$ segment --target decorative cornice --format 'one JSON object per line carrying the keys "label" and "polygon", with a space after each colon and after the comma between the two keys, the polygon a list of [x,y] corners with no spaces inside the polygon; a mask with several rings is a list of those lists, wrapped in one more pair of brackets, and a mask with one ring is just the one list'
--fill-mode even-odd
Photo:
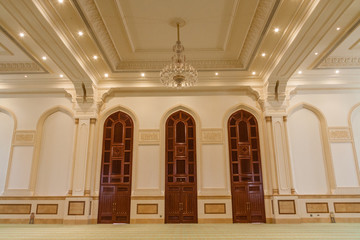
{"label": "decorative cornice", "polygon": [[257,8],[252,22],[245,40],[244,45],[239,57],[239,61],[243,66],[248,66],[261,41],[265,34],[267,28],[278,5],[279,0],[263,0],[259,2],[259,3]]}
{"label": "decorative cornice", "polygon": [[360,66],[360,57],[328,57],[317,67],[320,68],[330,68],[334,67],[339,68],[359,68]]}
{"label": "decorative cornice", "polygon": [[[98,47],[106,54],[102,54],[108,57],[110,61],[106,61],[112,66],[113,70],[118,66],[121,61],[119,56],[105,25],[98,10],[94,0],[74,0],[75,5],[83,18],[83,20],[88,27],[93,37],[97,42]],[[79,5],[81,8],[80,10]]]}
{"label": "decorative cornice", "polygon": [[27,62],[14,62],[12,63],[0,63],[0,73],[42,73],[45,71],[35,63]]}

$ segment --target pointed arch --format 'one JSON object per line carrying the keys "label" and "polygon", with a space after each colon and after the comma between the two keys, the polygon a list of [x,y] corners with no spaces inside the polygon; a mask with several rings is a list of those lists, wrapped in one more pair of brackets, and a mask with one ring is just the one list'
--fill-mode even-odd
{"label": "pointed arch", "polygon": [[[37,123],[36,130],[36,136],[33,155],[30,183],[29,188],[32,193],[35,193],[39,168],[40,157],[43,137],[44,125],[46,120],[53,114],[59,112],[61,112],[65,114],[74,120],[74,113],[69,109],[63,106],[59,105],[45,111],[40,117]],[[73,155],[71,158],[71,163],[73,160]],[[73,133],[73,138],[74,140],[74,135],[75,131]],[[75,122],[74,125],[75,127]]]}
{"label": "pointed arch", "polygon": [[[8,150],[8,154],[7,155],[5,149],[2,149],[0,159],[0,196],[7,189],[6,185],[8,181],[10,168],[12,160],[12,154],[13,150],[12,143],[16,129],[17,129],[17,119],[15,114],[10,110],[2,106],[0,106],[0,113],[4,114],[11,119],[12,123],[12,129],[6,129],[7,132],[8,130],[8,134],[4,133],[4,131],[1,131],[2,137],[6,137],[7,139],[3,139],[4,141],[5,142],[1,141],[1,147],[5,148],[5,146]],[[6,128],[9,126],[1,125]]]}
{"label": "pointed arch", "polygon": [[357,115],[360,121],[360,103],[357,103],[350,109],[348,117],[348,124],[350,128],[350,132],[352,137],[352,144],[353,152],[358,180],[359,184],[360,182],[360,134],[359,128],[360,130],[360,124],[354,120],[354,119]]}
{"label": "pointed arch", "polygon": [[[328,192],[331,193],[335,191],[336,187],[336,183],[335,176],[332,159],[329,140],[328,135],[328,128],[326,120],[323,114],[320,110],[313,106],[307,103],[299,103],[288,110],[287,114],[289,118],[295,113],[300,110],[304,109],[308,110],[314,114],[319,121],[320,125],[320,129],[321,135],[320,133],[322,148],[322,153],[324,158],[325,164],[325,172],[326,180],[328,187]],[[289,138],[288,140],[289,142],[291,140]]]}

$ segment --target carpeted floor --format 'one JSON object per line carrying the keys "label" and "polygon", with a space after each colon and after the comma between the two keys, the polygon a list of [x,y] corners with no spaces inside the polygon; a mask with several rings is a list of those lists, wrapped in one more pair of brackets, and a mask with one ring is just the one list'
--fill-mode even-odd
{"label": "carpeted floor", "polygon": [[335,224],[238,224],[147,224],[134,224],[128,225],[124,224],[116,225],[40,225],[0,224],[0,240],[20,239],[33,240],[44,239],[48,240],[55,239],[67,239],[84,240],[105,239],[109,240],[120,239],[147,239],[151,240],[156,239],[247,239],[251,240],[260,239],[332,239],[346,240],[351,239],[360,239],[360,224],[350,224],[337,223]]}

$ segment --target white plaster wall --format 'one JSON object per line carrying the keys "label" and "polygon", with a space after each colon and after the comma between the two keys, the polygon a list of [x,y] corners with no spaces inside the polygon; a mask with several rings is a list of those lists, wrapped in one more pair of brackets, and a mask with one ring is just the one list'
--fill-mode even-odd
{"label": "white plaster wall", "polygon": [[4,94],[0,99],[0,105],[4,106],[9,109],[14,113],[17,118],[17,130],[35,130],[39,118],[43,113],[49,109],[59,105],[72,109],[72,105],[70,97],[65,97],[65,94],[57,94],[47,95],[43,94],[35,95],[37,94],[21,95],[15,95],[7,96]]}
{"label": "white plaster wall", "polygon": [[135,185],[136,189],[149,190],[160,190],[160,169],[161,167],[165,168],[165,166],[160,166],[160,150],[159,145],[145,145],[137,147],[139,152],[137,162],[133,162],[133,168],[135,167],[135,170],[133,169],[133,179],[136,178],[136,182]]}
{"label": "white plaster wall", "polygon": [[352,143],[332,143],[331,146],[332,156],[334,165],[335,175],[337,187],[357,187],[359,186],[357,178],[356,169],[352,147]]}
{"label": "white plaster wall", "polygon": [[69,181],[71,170],[72,157],[73,157],[74,120],[70,116],[60,111],[58,111],[48,116],[44,123],[43,128],[41,143],[40,157],[39,161],[38,172],[35,191],[36,195],[47,196],[55,195],[56,196],[65,196],[69,188]]}
{"label": "white plaster wall", "polygon": [[301,92],[297,94],[292,98],[290,102],[290,106],[293,106],[299,103],[306,103],[319,109],[324,116],[327,122],[328,126],[348,126],[348,117],[351,109],[355,104],[360,103],[360,96],[359,92],[345,91],[332,92],[326,91],[320,92]]}
{"label": "white plaster wall", "polygon": [[353,112],[351,118],[351,122],[353,134],[355,149],[358,163],[360,167],[360,106],[358,106]]}
{"label": "white plaster wall", "polygon": [[8,189],[27,189],[29,188],[29,184],[31,169],[32,160],[33,152],[33,146],[14,146],[13,151],[12,161],[9,179]]}
{"label": "white plaster wall", "polygon": [[202,178],[203,188],[207,188],[212,189],[217,188],[222,189],[226,189],[226,176],[229,176],[225,173],[226,169],[226,166],[223,149],[224,149],[223,145],[202,145],[202,157],[201,166],[197,166],[202,168],[200,170]]}
{"label": "white plaster wall", "polygon": [[296,192],[300,194],[324,194],[328,192],[325,170],[325,163],[323,153],[323,149],[320,131],[320,123],[316,115],[312,112],[306,109],[300,109],[289,116],[288,123],[290,150],[294,183]]}
{"label": "white plaster wall", "polygon": [[14,128],[14,122],[12,118],[8,115],[4,113],[0,112],[0,195],[1,195],[4,189],[9,160],[9,156],[11,147],[12,136]]}
{"label": "white plaster wall", "polygon": [[246,104],[254,108],[257,108],[254,100],[247,96],[239,96],[233,95],[227,96],[223,95],[215,96],[163,96],[151,97],[153,96],[145,97],[120,97],[115,94],[108,100],[103,108],[108,109],[120,105],[129,109],[134,112],[139,120],[139,129],[159,129],[160,127],[161,119],[168,110],[180,105],[187,107],[191,109],[198,114],[201,122],[201,126],[196,126],[203,128],[218,128],[223,127],[223,118],[227,110],[234,106],[242,104]]}

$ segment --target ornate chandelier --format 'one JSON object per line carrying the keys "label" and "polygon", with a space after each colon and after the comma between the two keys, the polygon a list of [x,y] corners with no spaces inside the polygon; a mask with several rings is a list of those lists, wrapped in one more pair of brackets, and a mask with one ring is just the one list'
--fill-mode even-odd
{"label": "ornate chandelier", "polygon": [[186,58],[184,54],[184,47],[181,43],[180,38],[180,25],[184,26],[185,22],[183,20],[179,20],[176,22],[177,32],[177,39],[176,43],[173,47],[174,54],[172,57],[172,62],[163,68],[160,73],[160,80],[162,84],[168,87],[180,88],[193,86],[197,83],[197,79],[198,75],[197,70],[191,65],[186,62]]}

